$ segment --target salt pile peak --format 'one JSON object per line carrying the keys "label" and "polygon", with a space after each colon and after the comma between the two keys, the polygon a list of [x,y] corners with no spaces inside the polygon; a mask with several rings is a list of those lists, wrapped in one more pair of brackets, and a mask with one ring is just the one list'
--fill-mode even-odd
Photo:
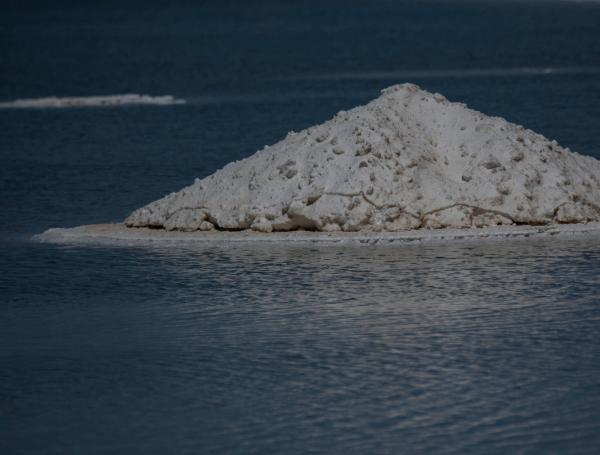
{"label": "salt pile peak", "polygon": [[410,84],[391,86],[369,104],[338,113],[333,119],[297,133],[289,133],[285,139],[243,160],[231,163],[209,176],[133,212],[124,223],[130,227],[150,227],[184,231],[251,229],[266,232],[302,229],[326,231],[396,231],[421,228],[476,227],[517,224],[577,223],[600,220],[600,161],[573,152],[538,134],[498,117],[490,117]]}

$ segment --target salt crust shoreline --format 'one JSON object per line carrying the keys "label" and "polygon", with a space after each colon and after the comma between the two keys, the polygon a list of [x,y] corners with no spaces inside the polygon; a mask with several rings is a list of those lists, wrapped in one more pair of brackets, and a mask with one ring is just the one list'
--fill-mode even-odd
{"label": "salt crust shoreline", "polygon": [[59,244],[87,244],[124,246],[131,245],[157,244],[182,245],[197,244],[201,245],[237,243],[316,244],[392,244],[396,245],[415,244],[425,244],[486,243],[510,240],[579,240],[600,239],[600,222],[574,224],[556,224],[540,226],[503,226],[483,228],[451,229],[423,229],[393,232],[351,232],[289,231],[263,233],[250,230],[240,231],[215,231],[169,232],[161,229],[141,228],[129,228],[122,224],[108,224],[86,225],[70,228],[53,228],[33,237],[34,241]]}

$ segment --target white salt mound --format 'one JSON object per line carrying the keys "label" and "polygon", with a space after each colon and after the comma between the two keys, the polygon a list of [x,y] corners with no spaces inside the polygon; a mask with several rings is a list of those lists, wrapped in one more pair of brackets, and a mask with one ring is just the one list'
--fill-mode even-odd
{"label": "white salt mound", "polygon": [[285,139],[243,160],[231,163],[212,175],[133,212],[125,222],[128,227],[150,227],[184,231],[252,229],[265,232],[303,229],[325,231],[396,231],[424,228],[455,228],[521,224],[536,225],[600,221],[600,161],[570,151],[538,134],[498,117],[490,117],[468,108],[464,104],[448,102],[442,95],[429,93],[412,84],[403,84],[384,89],[380,97],[366,105],[340,112],[331,120],[298,133],[289,133]]}

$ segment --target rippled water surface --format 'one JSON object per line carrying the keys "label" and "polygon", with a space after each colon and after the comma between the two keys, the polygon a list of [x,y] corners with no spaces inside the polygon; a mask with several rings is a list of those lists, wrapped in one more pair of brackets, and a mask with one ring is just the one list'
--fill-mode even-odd
{"label": "rippled water surface", "polygon": [[347,246],[239,245],[227,247],[69,247],[33,243],[29,237],[49,227],[122,220],[130,211],[285,136],[374,97],[386,86],[409,80],[490,114],[508,117],[583,153],[600,157],[600,5],[592,2],[501,1],[365,1],[293,2],[278,1],[177,3],[139,2],[23,2],[5,4],[0,15],[0,102],[23,98],[143,93],[184,98],[186,105],[72,109],[0,110],[0,371],[0,454],[265,453],[598,453],[600,449],[600,245],[596,242],[522,242],[475,246]]}
{"label": "rippled water surface", "polygon": [[20,246],[14,255],[29,257],[29,268],[15,271],[9,266],[17,257],[3,259],[2,268],[10,271],[0,283],[11,290],[11,299],[4,302],[0,328],[3,362],[2,383],[4,444],[16,451],[45,452],[49,446],[61,451],[85,453],[136,452],[176,453],[249,452],[393,452],[505,453],[520,449],[547,452],[590,452],[600,441],[597,430],[600,416],[600,309],[597,292],[600,284],[600,245],[576,242],[457,247],[242,247],[203,249],[127,249]]}

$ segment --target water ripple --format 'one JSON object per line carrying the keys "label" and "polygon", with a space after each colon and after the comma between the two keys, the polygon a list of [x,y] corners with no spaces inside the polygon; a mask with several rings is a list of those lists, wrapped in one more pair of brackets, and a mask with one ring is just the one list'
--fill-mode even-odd
{"label": "water ripple", "polygon": [[[179,439],[178,452],[211,451],[240,453],[271,450],[320,452],[327,446],[354,452],[394,452],[407,447],[411,452],[500,453],[517,450],[586,452],[597,433],[593,422],[599,418],[600,312],[596,291],[600,283],[600,248],[592,242],[533,243],[516,245],[304,248],[296,246],[168,247],[124,249],[62,247],[24,244],[20,247],[30,259],[28,269],[6,267],[0,285],[12,299],[5,303],[0,328],[4,367],[0,382],[4,406],[22,422],[30,422],[43,440],[44,428],[35,426],[42,421],[56,432],[72,432],[93,422],[101,414],[103,427],[112,427],[106,416],[117,413],[131,437],[151,447],[163,447],[164,440],[152,430],[154,419],[172,416],[165,433]],[[202,435],[191,433],[192,427],[202,428]],[[66,408],[62,401],[68,392],[70,397]],[[58,278],[70,274],[68,283]]]}

